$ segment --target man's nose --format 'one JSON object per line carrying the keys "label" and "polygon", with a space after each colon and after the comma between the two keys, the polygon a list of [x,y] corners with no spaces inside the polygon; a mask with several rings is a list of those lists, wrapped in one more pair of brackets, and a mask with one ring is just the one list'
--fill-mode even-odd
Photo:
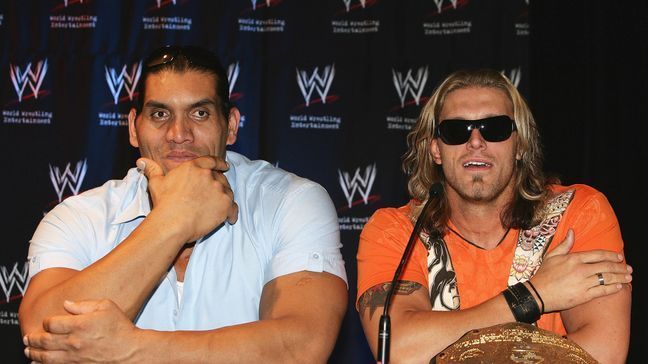
{"label": "man's nose", "polygon": [[471,130],[470,138],[469,139],[467,143],[467,147],[477,149],[482,148],[486,145],[486,141],[481,134],[478,128],[476,128]]}
{"label": "man's nose", "polygon": [[169,125],[167,132],[167,140],[176,144],[180,144],[193,141],[193,131],[191,125],[191,121],[184,116],[180,116],[173,119],[173,120]]}

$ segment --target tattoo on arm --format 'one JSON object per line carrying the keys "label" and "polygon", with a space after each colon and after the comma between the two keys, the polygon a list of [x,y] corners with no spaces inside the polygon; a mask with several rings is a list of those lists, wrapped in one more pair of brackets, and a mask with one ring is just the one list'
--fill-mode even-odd
{"label": "tattoo on arm", "polygon": [[[372,318],[374,313],[378,307],[384,307],[386,297],[391,286],[391,282],[386,282],[374,286],[368,289],[360,298],[358,303],[360,314],[363,315],[369,308],[370,319]],[[421,288],[423,286],[417,282],[409,281],[399,281],[394,294],[399,295],[409,295]]]}

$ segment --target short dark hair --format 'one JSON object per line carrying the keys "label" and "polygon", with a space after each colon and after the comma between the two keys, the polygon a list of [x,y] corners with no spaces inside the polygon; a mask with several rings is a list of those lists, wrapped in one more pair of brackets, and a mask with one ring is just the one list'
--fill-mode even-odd
{"label": "short dark hair", "polygon": [[156,74],[164,71],[183,72],[191,70],[207,73],[214,76],[216,94],[222,115],[227,119],[231,106],[229,99],[229,84],[226,72],[216,55],[211,51],[201,47],[193,46],[189,46],[167,45],[152,51],[143,63],[142,73],[137,87],[138,93],[134,105],[135,110],[138,114],[142,111],[146,86],[146,80],[150,74]]}

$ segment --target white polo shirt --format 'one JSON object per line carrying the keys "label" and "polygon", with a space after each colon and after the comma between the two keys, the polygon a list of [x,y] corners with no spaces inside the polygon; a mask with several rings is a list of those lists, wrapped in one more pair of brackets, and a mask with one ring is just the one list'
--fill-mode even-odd
{"label": "white polo shirt", "polygon": [[[138,327],[160,330],[204,330],[245,323],[258,320],[260,298],[264,284],[277,277],[299,271],[328,272],[338,276],[346,282],[346,275],[340,249],[341,245],[336,211],[325,189],[313,182],[276,168],[264,161],[251,161],[238,153],[226,152],[230,168],[225,174],[234,192],[234,198],[239,207],[238,221],[234,224],[224,224],[196,243],[186,271],[181,297],[179,297],[176,275],[173,267],[145,304],[135,322]],[[111,251],[133,231],[150,211],[146,177],[136,169],[131,169],[123,180],[110,180],[102,186],[64,200],[43,218],[30,242],[29,255],[29,279],[46,268],[61,267],[82,270]]]}

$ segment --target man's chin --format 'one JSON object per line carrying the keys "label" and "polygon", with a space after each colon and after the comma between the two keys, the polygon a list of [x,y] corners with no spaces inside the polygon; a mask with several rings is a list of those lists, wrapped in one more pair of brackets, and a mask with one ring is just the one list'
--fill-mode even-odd
{"label": "man's chin", "polygon": [[166,160],[159,164],[161,166],[163,170],[165,175],[170,171],[176,168],[183,163],[184,163],[184,161],[170,160]]}

